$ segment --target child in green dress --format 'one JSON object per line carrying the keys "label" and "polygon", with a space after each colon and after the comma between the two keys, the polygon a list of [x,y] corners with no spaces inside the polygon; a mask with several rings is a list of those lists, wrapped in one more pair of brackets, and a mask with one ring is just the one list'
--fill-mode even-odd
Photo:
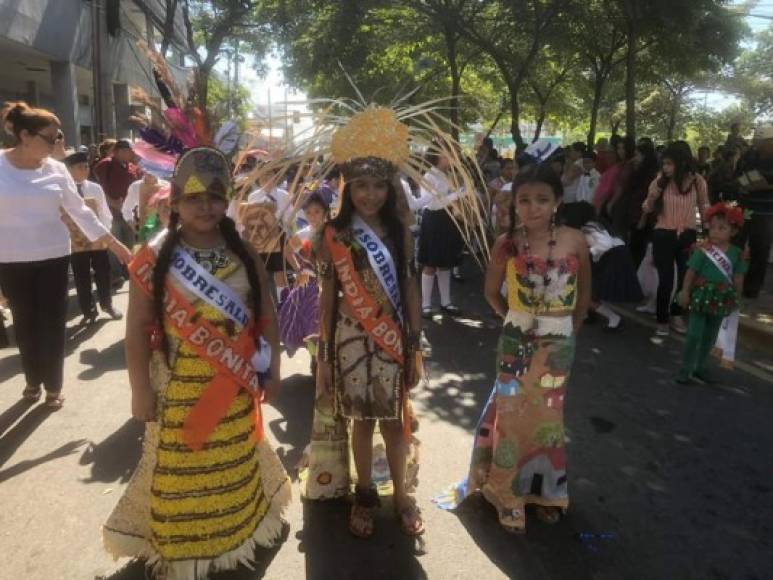
{"label": "child in green dress", "polygon": [[705,383],[711,382],[707,367],[709,355],[716,341],[723,319],[737,308],[747,264],[740,249],[731,244],[731,239],[743,225],[743,210],[730,204],[719,203],[707,208],[703,222],[709,226],[708,240],[694,251],[688,262],[688,268],[679,298],[680,305],[684,308],[689,308],[689,322],[680,371],[675,380],[684,385],[696,378]]}

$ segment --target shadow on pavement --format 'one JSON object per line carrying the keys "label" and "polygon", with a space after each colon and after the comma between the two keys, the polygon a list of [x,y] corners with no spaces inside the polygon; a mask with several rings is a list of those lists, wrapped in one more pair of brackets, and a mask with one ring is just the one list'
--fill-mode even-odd
{"label": "shadow on pavement", "polygon": [[[278,444],[276,451],[286,470],[295,478],[297,465],[306,446],[310,442],[314,400],[314,382],[310,375],[295,374],[283,380],[280,394],[276,401],[272,404],[283,417],[268,422],[268,428]],[[284,449],[289,446],[289,450]]]}
{"label": "shadow on pavement", "polygon": [[77,375],[79,380],[89,381],[97,379],[101,377],[107,372],[115,370],[122,370],[126,369],[124,349],[124,340],[122,339],[113,344],[100,350],[94,348],[82,351],[80,354],[80,363],[89,367]]}
{"label": "shadow on pavement", "polygon": [[0,415],[0,437],[8,429],[22,416],[35,404],[27,401],[21,397],[20,399],[7,409]]}
{"label": "shadow on pavement", "polygon": [[0,484],[43,463],[70,455],[76,453],[78,449],[86,443],[85,439],[70,441],[51,452],[35,459],[27,460],[22,461],[4,470],[0,471]]}
{"label": "shadow on pavement", "polygon": [[[265,577],[266,571],[288,537],[289,531],[289,525],[285,524],[280,540],[271,548],[259,548],[255,551],[253,569],[241,565],[234,570],[211,573],[206,577],[210,580],[259,580]],[[146,569],[144,560],[135,559],[129,562],[125,566],[108,576],[98,576],[94,580],[147,580],[150,576]]]}
{"label": "shadow on pavement", "polygon": [[581,580],[593,578],[574,527],[571,513],[557,524],[551,526],[538,521],[531,510],[527,508],[527,533],[523,535],[513,535],[503,530],[498,522],[495,509],[478,494],[470,497],[454,512],[477,545],[500,570],[510,578],[526,579],[535,578],[547,578]]}
{"label": "shadow on pavement", "polygon": [[386,500],[376,515],[375,534],[368,540],[356,538],[347,530],[350,504],[343,500],[321,501],[303,501],[304,526],[297,534],[300,541],[299,549],[305,556],[306,580],[352,579],[367,578],[371,580],[424,580],[428,577],[418,559],[417,542],[402,533],[392,515],[391,502]]}
{"label": "shadow on pavement", "polygon": [[[4,383],[19,374],[22,374],[23,370],[21,364],[21,357],[18,352],[12,355],[4,357],[0,362],[0,384]],[[15,346],[11,348],[16,348]]]}
{"label": "shadow on pavement", "polygon": [[0,438],[0,467],[12,457],[14,453],[24,442],[50,415],[52,411],[41,403],[30,411],[17,423]]}
{"label": "shadow on pavement", "polygon": [[102,482],[109,483],[119,481],[123,483],[128,482],[141,456],[142,448],[142,439],[144,431],[144,424],[130,418],[117,430],[100,443],[96,445],[91,441],[78,462],[82,465],[92,465],[90,477],[82,481],[86,483]]}

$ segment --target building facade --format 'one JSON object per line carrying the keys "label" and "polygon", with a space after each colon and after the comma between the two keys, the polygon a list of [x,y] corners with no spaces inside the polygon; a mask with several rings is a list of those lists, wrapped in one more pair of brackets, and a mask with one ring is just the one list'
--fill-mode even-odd
{"label": "building facade", "polygon": [[[134,107],[145,109],[133,97],[139,88],[154,100],[158,100],[150,64],[137,43],[141,40],[154,47],[162,45],[167,0],[6,0],[0,0],[0,101],[19,100],[52,110],[60,118],[68,146],[93,143],[107,137],[131,137],[131,129],[128,119]],[[188,72],[184,66],[183,50],[185,37],[182,13],[177,9],[167,60],[180,85],[184,85]]]}

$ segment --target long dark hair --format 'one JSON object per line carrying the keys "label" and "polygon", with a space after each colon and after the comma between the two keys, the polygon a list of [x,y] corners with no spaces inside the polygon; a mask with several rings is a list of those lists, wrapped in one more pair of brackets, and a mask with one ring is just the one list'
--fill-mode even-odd
{"label": "long dark hair", "polygon": [[696,174],[695,163],[691,149],[687,141],[677,140],[668,145],[661,158],[671,160],[674,165],[674,172],[672,177],[662,175],[659,185],[663,191],[670,181],[674,182],[678,191],[682,194],[687,194],[692,186],[692,180],[686,190],[682,189],[687,178]]}
{"label": "long dark hair", "polygon": [[[170,265],[172,254],[180,241],[181,233],[179,226],[179,214],[173,211],[170,215],[166,236],[159,250],[153,274],[153,297],[154,311],[158,325],[163,330],[165,283]],[[254,321],[259,327],[261,315],[261,288],[254,261],[237,231],[233,220],[224,216],[219,223],[219,230],[225,241],[227,247],[243,262],[250,287],[249,299],[253,312]],[[169,359],[169,343],[165,332],[161,332],[163,351]]]}
{"label": "long dark hair", "polygon": [[[404,244],[405,236],[405,226],[399,215],[397,204],[397,192],[392,180],[386,180],[388,191],[387,199],[379,212],[379,216],[385,228],[387,235],[394,243],[394,253],[393,257],[398,275],[398,279],[402,284],[406,261]],[[351,182],[347,182],[341,196],[341,202],[338,214],[333,218],[328,220],[328,225],[333,227],[340,232],[350,228],[355,210],[351,193]]]}
{"label": "long dark hair", "polygon": [[514,180],[512,187],[512,198],[509,210],[510,223],[508,233],[508,237],[511,242],[514,241],[516,226],[516,211],[515,209],[517,192],[520,187],[531,184],[545,184],[551,188],[557,200],[561,200],[564,192],[561,178],[551,168],[547,162],[540,164],[535,164],[529,165],[519,171]]}

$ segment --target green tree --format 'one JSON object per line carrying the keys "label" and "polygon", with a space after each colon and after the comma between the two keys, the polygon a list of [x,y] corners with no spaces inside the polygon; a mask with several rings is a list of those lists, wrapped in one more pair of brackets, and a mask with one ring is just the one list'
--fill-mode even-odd
{"label": "green tree", "polygon": [[200,107],[205,108],[209,101],[208,95],[213,69],[222,56],[225,49],[236,39],[240,39],[244,52],[250,53],[259,58],[264,55],[268,47],[268,31],[264,2],[257,0],[181,0],[188,47],[188,55],[196,63],[195,97]]}

